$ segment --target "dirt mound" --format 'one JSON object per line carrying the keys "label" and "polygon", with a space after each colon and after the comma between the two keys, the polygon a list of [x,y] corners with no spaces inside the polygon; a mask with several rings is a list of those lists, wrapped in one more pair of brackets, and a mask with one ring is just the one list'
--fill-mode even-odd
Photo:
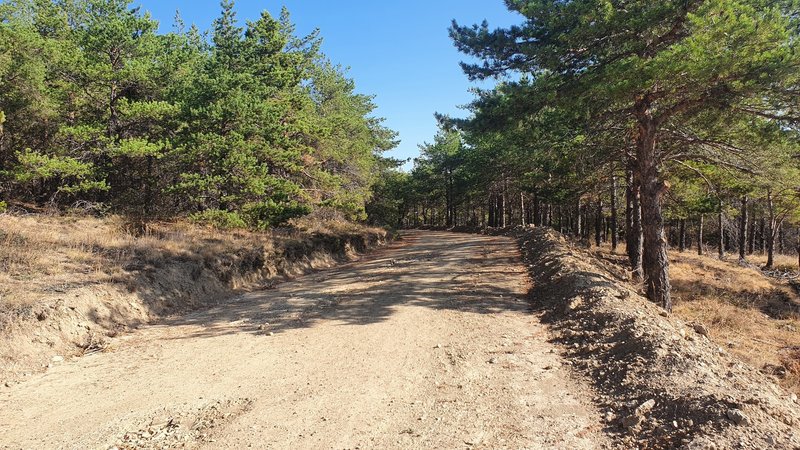
{"label": "dirt mound", "polygon": [[521,248],[535,283],[534,294],[567,354],[577,368],[595,383],[598,394],[595,402],[604,409],[608,432],[618,438],[625,448],[800,448],[800,411],[796,397],[776,385],[757,370],[747,366],[710,340],[706,329],[700,325],[683,323],[640,296],[619,271],[599,261],[550,230],[535,229],[517,233]]}
{"label": "dirt mound", "polygon": [[282,280],[342,262],[385,242],[387,237],[383,230],[342,224],[330,229],[288,230],[268,233],[228,232],[204,229],[183,224],[160,224],[146,235],[132,233],[110,219],[41,217],[17,217],[5,215],[0,218],[0,268],[6,268],[0,279],[0,384],[12,385],[30,375],[69,358],[107,350],[112,337],[169,315],[217,304],[242,291],[267,288]]}

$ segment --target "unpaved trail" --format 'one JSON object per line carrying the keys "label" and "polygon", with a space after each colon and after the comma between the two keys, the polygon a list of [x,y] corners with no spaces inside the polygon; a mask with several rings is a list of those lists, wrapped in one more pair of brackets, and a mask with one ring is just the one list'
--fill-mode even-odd
{"label": "unpaved trail", "polygon": [[573,377],[527,300],[528,280],[512,239],[444,233],[408,233],[402,241],[364,260],[304,277],[269,290],[250,293],[218,307],[165,321],[117,340],[109,352],[57,364],[20,385],[0,389],[0,445],[9,448],[337,448],[602,448],[608,446],[598,411],[590,405],[591,391]]}

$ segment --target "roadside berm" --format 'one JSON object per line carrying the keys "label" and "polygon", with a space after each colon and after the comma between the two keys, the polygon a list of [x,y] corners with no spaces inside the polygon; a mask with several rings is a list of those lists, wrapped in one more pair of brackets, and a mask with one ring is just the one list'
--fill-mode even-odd
{"label": "roadside berm", "polygon": [[595,402],[603,412],[607,431],[625,448],[748,449],[777,448],[800,449],[800,407],[795,396],[776,385],[769,377],[746,365],[708,338],[708,331],[700,324],[685,323],[645,299],[619,268],[605,264],[552,230],[531,229],[517,232],[517,237],[535,285],[533,298],[537,308],[543,308],[544,319],[554,330],[554,340],[559,343],[577,371],[593,383],[597,392]]}

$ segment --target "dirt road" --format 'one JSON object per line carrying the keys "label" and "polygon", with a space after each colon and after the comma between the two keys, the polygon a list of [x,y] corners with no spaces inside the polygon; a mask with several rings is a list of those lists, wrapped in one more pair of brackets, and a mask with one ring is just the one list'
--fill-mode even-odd
{"label": "dirt road", "polygon": [[366,259],[247,295],[218,307],[167,321],[116,340],[110,351],[60,363],[20,385],[0,389],[0,447],[13,448],[296,448],[601,448],[606,446],[599,414],[588,401],[592,394],[573,378],[527,301],[528,281],[513,242],[507,238],[438,233],[411,233],[401,242]]}

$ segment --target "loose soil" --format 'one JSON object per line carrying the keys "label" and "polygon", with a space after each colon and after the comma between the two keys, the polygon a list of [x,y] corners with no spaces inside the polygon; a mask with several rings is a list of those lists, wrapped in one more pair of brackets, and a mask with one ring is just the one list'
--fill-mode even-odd
{"label": "loose soil", "polygon": [[428,232],[407,234],[402,242],[360,261],[247,294],[213,308],[173,318],[112,339],[106,351],[81,358],[55,359],[49,371],[0,389],[0,445],[9,448],[468,448],[602,448],[611,446],[600,411],[592,404],[596,389],[575,373],[542,319],[548,315],[529,294],[529,279],[514,241],[510,238]]}

